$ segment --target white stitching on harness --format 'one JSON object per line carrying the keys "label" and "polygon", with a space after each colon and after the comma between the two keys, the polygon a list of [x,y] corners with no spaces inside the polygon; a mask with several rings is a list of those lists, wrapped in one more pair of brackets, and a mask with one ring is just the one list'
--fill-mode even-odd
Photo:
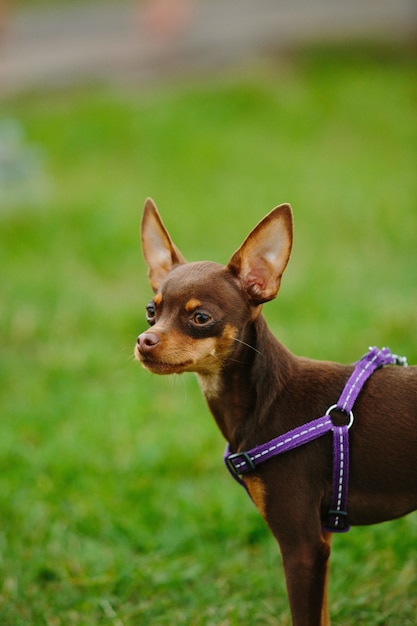
{"label": "white stitching on harness", "polygon": [[348,403],[360,380],[369,368],[379,356],[378,352],[371,360],[367,362],[363,369],[359,371],[357,376],[349,389],[346,399],[343,404],[342,409],[346,410]]}
{"label": "white stitching on harness", "polygon": [[[338,488],[337,501],[337,505],[336,509],[340,513],[342,500],[343,490],[344,470],[345,464],[343,443],[343,433],[341,430],[339,434],[340,458],[340,463],[339,467],[340,467]],[[338,515],[335,519],[335,526],[339,525],[340,518]]]}
{"label": "white stitching on harness", "polygon": [[[277,449],[305,435],[320,429],[326,426],[328,422],[323,422],[318,424],[293,435],[293,436],[288,438],[273,445],[268,448],[260,453],[253,455],[252,460],[256,460]],[[245,461],[235,465],[237,471],[238,470],[246,465]]]}

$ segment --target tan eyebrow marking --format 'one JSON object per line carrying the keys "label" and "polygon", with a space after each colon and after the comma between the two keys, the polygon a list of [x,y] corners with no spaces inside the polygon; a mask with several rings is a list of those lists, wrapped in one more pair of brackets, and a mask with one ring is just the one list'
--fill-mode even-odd
{"label": "tan eyebrow marking", "polygon": [[201,302],[198,300],[194,298],[191,298],[185,305],[185,310],[188,312],[192,311],[200,306],[201,306]]}
{"label": "tan eyebrow marking", "polygon": [[158,306],[161,304],[162,300],[162,295],[163,294],[159,293],[155,295],[154,299],[154,303]]}

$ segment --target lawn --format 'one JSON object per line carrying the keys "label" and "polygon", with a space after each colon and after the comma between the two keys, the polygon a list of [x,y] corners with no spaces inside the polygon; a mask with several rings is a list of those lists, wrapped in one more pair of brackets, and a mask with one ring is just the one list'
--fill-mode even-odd
{"label": "lawn", "polygon": [[[223,443],[192,375],[163,378],[150,375],[131,359],[136,335],[145,328],[144,306],[151,296],[139,247],[138,224],[145,196],[153,195],[177,244],[189,260],[208,258],[225,263],[253,225],[279,202],[291,202],[295,216],[295,246],[278,300],[265,308],[266,317],[277,336],[296,354],[350,362],[360,357],[370,345],[386,345],[417,363],[416,99],[416,56],[407,50],[312,50],[273,65],[254,67],[240,74],[142,89],[93,86],[89,88],[23,96],[0,104],[0,127],[11,143],[7,180],[0,185],[1,273],[0,320],[0,465],[0,623],[5,626],[118,626],[155,625],[217,626],[290,624],[278,549],[249,499],[231,480],[222,466]],[[405,626],[417,623],[417,515],[413,514],[401,520],[369,528],[357,528],[333,541],[331,609],[335,624]]]}

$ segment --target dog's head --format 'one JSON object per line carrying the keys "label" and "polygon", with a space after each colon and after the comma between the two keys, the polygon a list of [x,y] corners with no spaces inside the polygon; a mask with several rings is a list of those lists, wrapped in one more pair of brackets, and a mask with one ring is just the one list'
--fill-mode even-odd
{"label": "dog's head", "polygon": [[226,266],[211,262],[187,263],[168,233],[152,200],[147,199],[142,220],[142,243],[144,256],[149,268],[149,280],[155,295],[146,308],[146,316],[151,328],[140,335],[135,348],[135,356],[150,371],[161,374],[194,371],[203,375],[216,373],[224,367],[225,359],[230,358],[242,340],[247,324],[258,316],[263,303],[274,298],[279,290],[281,278],[289,259],[292,242],[292,215],[290,206],[285,204],[274,209],[254,228]]}

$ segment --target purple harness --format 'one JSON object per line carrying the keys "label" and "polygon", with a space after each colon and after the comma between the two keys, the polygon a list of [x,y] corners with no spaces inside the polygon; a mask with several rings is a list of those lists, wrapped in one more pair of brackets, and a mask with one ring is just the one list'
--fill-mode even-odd
{"label": "purple harness", "polygon": [[[337,403],[329,407],[324,416],[305,424],[252,449],[245,452],[230,454],[230,448],[228,444],[224,457],[225,463],[233,478],[246,488],[244,481],[241,476],[252,471],[260,464],[275,456],[287,452],[333,431],[333,475],[331,503],[324,529],[333,532],[345,532],[349,530],[347,507],[347,498],[349,471],[349,431],[354,421],[352,410],[354,404],[366,381],[376,369],[388,365],[398,365],[407,366],[407,359],[391,353],[387,347],[380,350],[376,347],[372,347],[356,364],[353,373],[349,378]],[[343,413],[348,417],[348,422],[344,425],[338,426],[333,423],[331,413],[336,410]]]}

